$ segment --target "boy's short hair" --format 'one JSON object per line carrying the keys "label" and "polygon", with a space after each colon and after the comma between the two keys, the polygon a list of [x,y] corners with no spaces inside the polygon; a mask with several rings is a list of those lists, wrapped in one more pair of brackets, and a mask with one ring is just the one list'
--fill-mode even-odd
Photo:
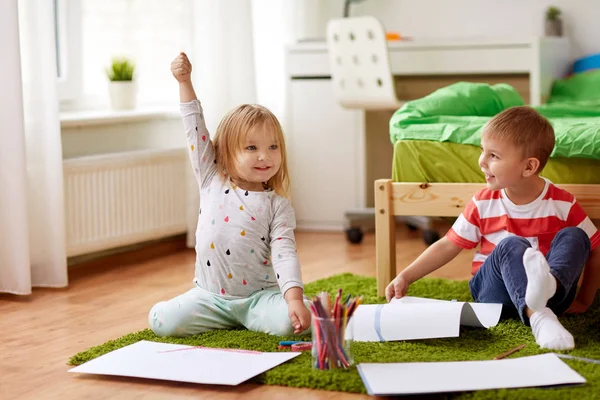
{"label": "boy's short hair", "polygon": [[534,157],[538,159],[540,163],[539,169],[535,173],[541,172],[554,148],[555,142],[555,136],[553,127],[548,120],[531,107],[525,106],[516,106],[507,109],[493,117],[483,128],[482,135],[490,138],[506,140],[518,148],[522,149],[522,153],[524,158]]}

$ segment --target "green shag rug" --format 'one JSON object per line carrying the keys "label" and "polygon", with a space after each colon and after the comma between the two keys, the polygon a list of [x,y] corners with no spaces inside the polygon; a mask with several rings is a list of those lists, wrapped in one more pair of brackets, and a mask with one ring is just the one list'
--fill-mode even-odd
{"label": "green shag rug", "polygon": [[[530,330],[519,321],[510,319],[501,321],[495,328],[485,329],[462,327],[460,337],[456,338],[379,343],[353,343],[355,365],[362,362],[406,362],[486,360],[526,342],[526,347],[510,357],[519,357],[543,353],[534,340]],[[114,350],[142,340],[223,348],[238,348],[263,351],[276,351],[280,340],[311,340],[306,337],[278,337],[244,330],[214,331],[187,338],[161,338],[154,335],[148,328],[95,347],[75,355],[68,362],[72,365],[78,365]],[[313,388],[336,391],[367,393],[355,366],[346,370],[320,371],[311,369],[311,354],[306,352],[301,355],[256,377],[253,382],[262,384]],[[561,388],[493,390],[450,394],[450,397],[482,399],[492,398],[529,399],[558,399],[574,397],[581,399],[597,398],[600,393],[600,365],[580,361],[564,360],[570,366],[588,380],[586,385]],[[598,301],[585,315],[564,317],[560,320],[576,339],[576,349],[568,354],[577,356],[600,359],[600,305]],[[306,284],[305,291],[308,297],[325,290],[333,294],[341,287],[345,293],[362,294],[365,304],[380,303],[386,300],[376,296],[376,279],[348,274],[343,274]],[[466,281],[455,281],[425,278],[412,284],[407,295],[449,300],[472,301]]]}

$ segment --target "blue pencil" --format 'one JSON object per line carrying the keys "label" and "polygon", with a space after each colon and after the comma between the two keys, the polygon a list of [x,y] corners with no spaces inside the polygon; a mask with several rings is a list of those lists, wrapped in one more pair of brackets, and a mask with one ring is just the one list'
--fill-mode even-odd
{"label": "blue pencil", "polygon": [[280,341],[279,344],[281,346],[290,346],[297,343],[303,343],[303,341]]}

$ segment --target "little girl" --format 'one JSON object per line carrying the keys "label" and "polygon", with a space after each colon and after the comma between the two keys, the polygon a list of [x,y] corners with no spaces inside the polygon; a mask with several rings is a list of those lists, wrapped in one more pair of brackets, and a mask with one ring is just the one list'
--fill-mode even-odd
{"label": "little girl", "polygon": [[159,336],[188,336],[211,330],[245,327],[250,330],[277,335],[298,334],[310,328],[310,312],[304,303],[301,273],[296,251],[294,234],[295,222],[294,210],[286,197],[289,186],[284,139],[281,127],[275,116],[266,108],[256,105],[242,105],[229,112],[219,124],[213,144],[206,128],[200,103],[197,99],[191,81],[191,64],[185,54],[181,53],[171,64],[171,70],[180,87],[180,108],[187,137],[190,159],[199,186],[201,203],[196,235],[196,260],[194,288],[170,300],[157,303],[149,313],[150,328]]}

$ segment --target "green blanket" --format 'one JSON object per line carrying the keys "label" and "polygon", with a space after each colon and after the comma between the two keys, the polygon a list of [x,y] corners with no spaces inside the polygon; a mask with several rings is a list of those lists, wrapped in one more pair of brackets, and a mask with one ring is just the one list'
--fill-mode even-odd
{"label": "green blanket", "polygon": [[[423,140],[475,145],[480,146],[480,133],[485,123],[493,116],[510,107],[524,105],[524,101],[514,88],[506,84],[489,85],[482,83],[460,82],[438,90],[423,98],[408,102],[392,116],[390,123],[390,132],[392,144],[399,140]],[[555,83],[548,103],[534,108],[550,120],[555,130],[556,144],[551,157],[600,159],[600,95],[597,89],[600,85],[600,71],[590,71]]]}

